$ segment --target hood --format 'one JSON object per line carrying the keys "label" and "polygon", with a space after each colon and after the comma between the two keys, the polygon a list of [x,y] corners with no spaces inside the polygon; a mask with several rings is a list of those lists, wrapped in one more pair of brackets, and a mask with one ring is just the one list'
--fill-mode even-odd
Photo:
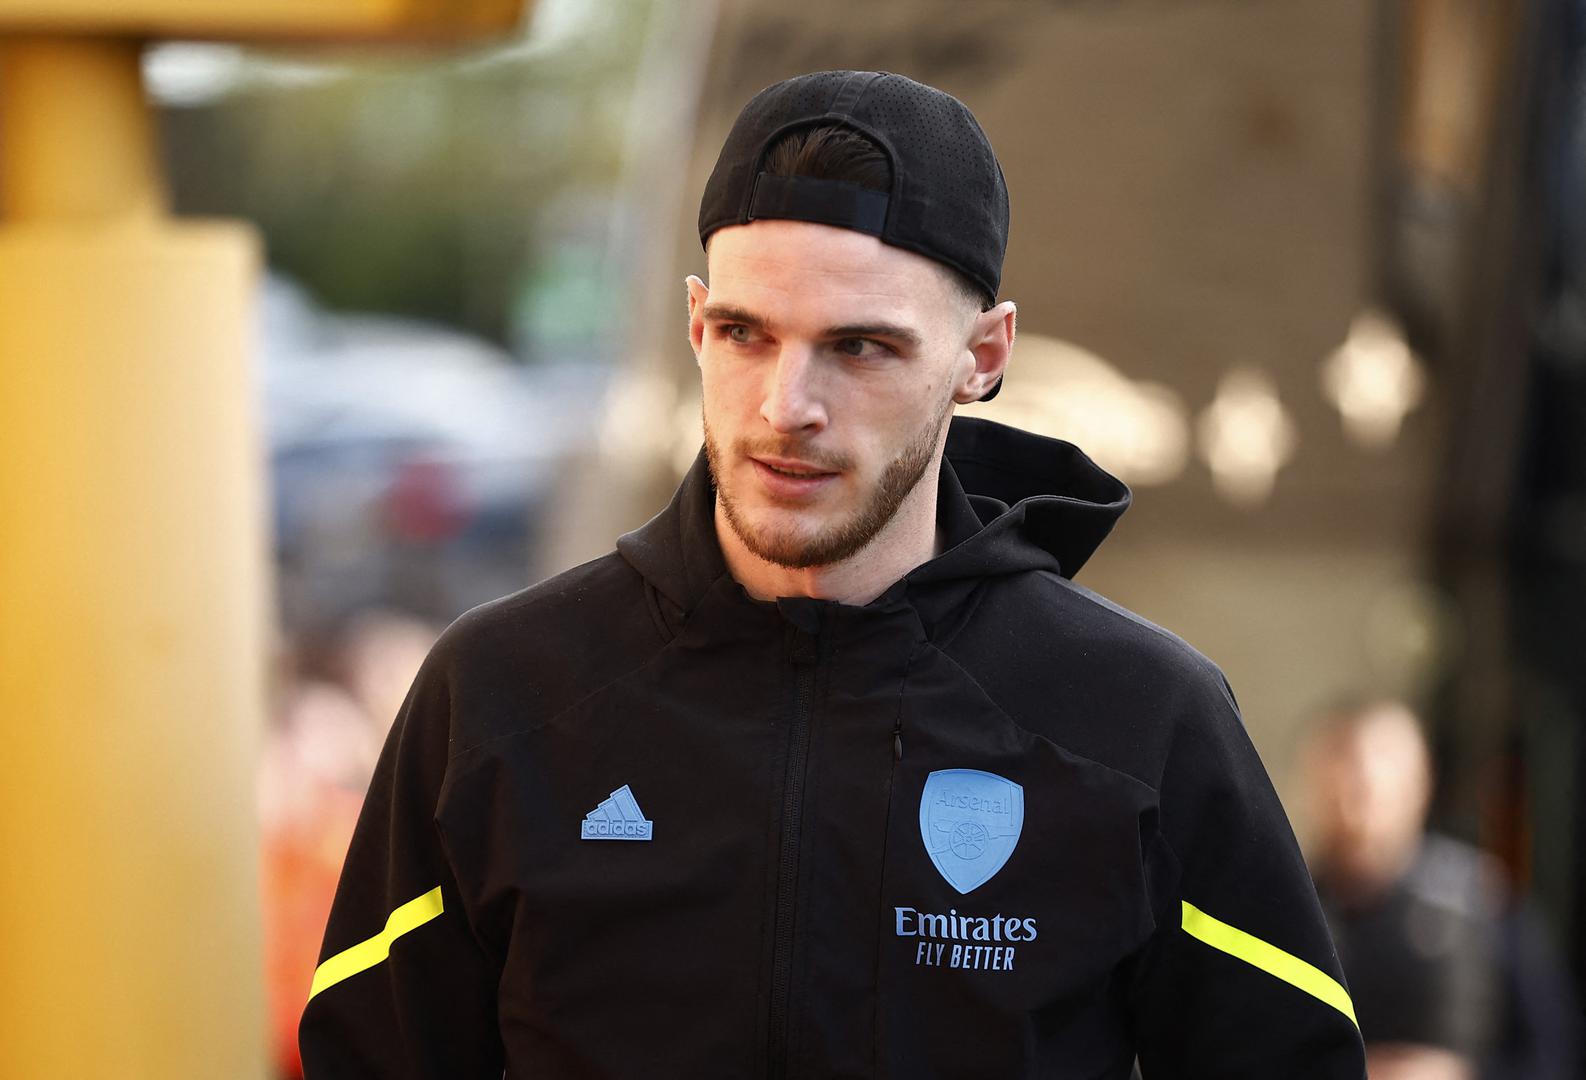
{"label": "hood", "polygon": [[915,582],[1048,569],[1071,579],[1100,545],[1131,502],[1128,488],[1070,443],[977,418],[957,416],[950,425],[938,498],[938,520],[946,539],[944,553],[907,575]]}
{"label": "hood", "polygon": [[[938,488],[938,526],[944,538],[943,553],[904,576],[910,592],[947,582],[961,582],[1043,568],[1071,578],[1091,556],[1129,505],[1130,491],[1072,444],[973,417],[955,417],[951,422]],[[663,596],[684,613],[727,571],[714,532],[714,490],[702,450],[668,507],[646,525],[618,539],[617,552]]]}

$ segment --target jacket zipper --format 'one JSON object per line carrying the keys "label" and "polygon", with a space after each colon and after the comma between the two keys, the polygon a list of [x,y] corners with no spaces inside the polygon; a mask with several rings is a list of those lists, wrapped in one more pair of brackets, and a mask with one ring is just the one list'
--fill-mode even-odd
{"label": "jacket zipper", "polygon": [[[878,913],[885,912],[887,851],[891,830],[891,815],[896,776],[902,757],[902,713],[901,704],[892,731],[893,755],[888,777],[882,837],[881,882],[876,904]],[[877,997],[872,1017],[872,1075],[881,1076],[881,1030],[879,1014],[879,997],[881,990],[881,972],[882,950],[885,939],[884,930],[878,929],[875,953],[873,959],[872,985],[876,988]],[[882,928],[886,926],[886,917],[881,914]]]}
{"label": "jacket zipper", "polygon": [[800,633],[793,642],[793,660],[795,672],[795,708],[789,738],[783,802],[768,1028],[769,1080],[781,1080],[786,1076],[789,1050],[789,1003],[803,795],[810,741],[810,731],[816,669],[813,640]]}

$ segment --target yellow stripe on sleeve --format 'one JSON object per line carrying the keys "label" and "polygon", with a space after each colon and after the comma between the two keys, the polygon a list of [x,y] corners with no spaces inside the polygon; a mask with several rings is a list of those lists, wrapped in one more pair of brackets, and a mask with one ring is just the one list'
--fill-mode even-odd
{"label": "yellow stripe on sleeve", "polygon": [[320,964],[313,977],[309,998],[311,1000],[322,991],[387,959],[391,944],[398,938],[432,920],[443,912],[442,889],[438,887],[398,907],[391,912],[381,933],[330,957]]}
{"label": "yellow stripe on sleeve", "polygon": [[1350,995],[1338,982],[1316,967],[1258,938],[1209,915],[1184,900],[1182,906],[1182,927],[1186,933],[1210,946],[1237,958],[1307,993],[1338,1010],[1359,1027]]}

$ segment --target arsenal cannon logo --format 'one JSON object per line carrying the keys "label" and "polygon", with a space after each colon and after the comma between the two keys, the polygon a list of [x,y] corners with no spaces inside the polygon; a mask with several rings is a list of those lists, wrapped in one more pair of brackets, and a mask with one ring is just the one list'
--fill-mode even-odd
{"label": "arsenal cannon logo", "polygon": [[926,850],[939,872],[960,894],[967,894],[994,876],[1011,856],[1021,834],[1024,811],[1022,786],[994,773],[969,768],[931,771],[923,788],[920,807],[920,828]]}

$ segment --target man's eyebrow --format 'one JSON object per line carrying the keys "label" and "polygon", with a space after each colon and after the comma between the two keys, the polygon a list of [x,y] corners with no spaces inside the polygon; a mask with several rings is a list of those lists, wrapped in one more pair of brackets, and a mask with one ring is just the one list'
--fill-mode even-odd
{"label": "man's eyebrow", "polygon": [[[891,339],[908,349],[917,350],[923,347],[924,339],[916,330],[897,324],[876,322],[838,325],[826,328],[820,335],[825,340],[859,337],[875,337]],[[700,314],[705,322],[742,324],[756,330],[765,331],[769,322],[761,316],[737,305],[722,303],[707,303]]]}
{"label": "man's eyebrow", "polygon": [[828,339],[834,339],[856,337],[877,337],[893,339],[911,350],[923,347],[923,338],[919,333],[909,327],[887,323],[865,323],[837,326],[826,329],[822,336]]}
{"label": "man's eyebrow", "polygon": [[742,324],[755,329],[764,329],[767,324],[763,318],[741,307],[735,305],[720,303],[707,303],[701,312],[701,316],[704,321],[716,323],[723,322]]}

